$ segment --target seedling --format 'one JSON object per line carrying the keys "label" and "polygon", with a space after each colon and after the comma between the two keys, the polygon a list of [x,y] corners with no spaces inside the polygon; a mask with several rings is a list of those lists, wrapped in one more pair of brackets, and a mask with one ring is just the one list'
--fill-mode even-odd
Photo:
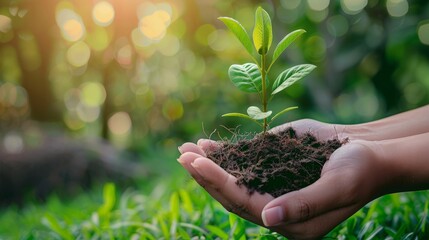
{"label": "seedling", "polygon": [[[247,114],[239,113],[229,113],[221,115],[224,117],[239,117],[251,120],[261,126],[264,133],[266,132],[272,122],[281,115],[285,113],[298,108],[297,106],[289,107],[282,110],[271,117],[273,111],[268,109],[268,104],[274,95],[284,90],[310,73],[316,66],[309,64],[303,64],[294,66],[285,70],[278,75],[275,80],[271,85],[268,76],[271,68],[275,62],[287,47],[306,31],[302,29],[296,30],[286,35],[276,46],[269,62],[268,55],[272,42],[273,37],[271,20],[269,15],[262,7],[258,7],[255,14],[255,25],[253,31],[253,43],[254,49],[250,37],[240,22],[230,17],[221,17],[219,18],[237,38],[250,55],[254,63],[236,64],[231,65],[228,72],[230,79],[235,86],[241,90],[248,93],[258,93],[261,101],[262,110],[256,106],[250,106],[247,110]],[[254,56],[258,55],[259,61]],[[256,48],[257,54],[253,53]]]}

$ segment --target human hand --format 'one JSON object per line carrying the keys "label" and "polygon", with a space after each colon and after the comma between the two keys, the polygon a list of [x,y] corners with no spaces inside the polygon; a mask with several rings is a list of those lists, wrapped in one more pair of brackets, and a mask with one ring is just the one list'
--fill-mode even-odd
{"label": "human hand", "polygon": [[337,149],[323,167],[320,179],[314,183],[300,190],[288,193],[273,200],[264,207],[261,218],[263,219],[264,225],[271,229],[274,225],[277,229],[281,228],[278,232],[287,237],[295,239],[312,239],[320,237],[326,234],[343,221],[352,215],[367,203],[379,196],[390,191],[387,187],[390,181],[389,171],[382,161],[378,161],[377,151],[378,147],[374,142],[360,141],[353,141]]}
{"label": "human hand", "polygon": [[[215,142],[207,140],[200,140],[197,145],[190,143],[184,144],[180,149],[181,154],[179,161],[190,173],[196,180],[204,188],[229,211],[255,223],[264,226],[285,236],[295,238],[314,238],[324,235],[371,200],[378,196],[386,180],[382,174],[384,169],[382,165],[376,161],[377,145],[373,142],[351,140],[351,142],[336,151],[322,169],[321,178],[313,184],[303,189],[286,194],[275,199],[271,195],[255,193],[250,196],[245,187],[236,185],[236,179],[206,157],[205,152],[208,148],[218,147]],[[343,126],[327,124],[307,119],[290,123],[273,129],[272,131],[279,131],[283,128],[291,126],[296,130],[297,134],[302,134],[309,131],[316,135],[321,141],[334,137],[354,139],[347,132]]]}
{"label": "human hand", "polygon": [[205,140],[200,140],[197,145],[193,143],[184,143],[179,149],[181,155],[178,160],[181,164],[200,185],[214,198],[223,205],[225,209],[259,225],[263,225],[261,217],[262,210],[267,203],[274,199],[270,194],[260,194],[256,192],[249,196],[247,189],[243,186],[238,186],[236,183],[237,179],[233,176],[229,174],[223,169],[206,157],[205,150],[213,147],[217,147],[215,141]]}

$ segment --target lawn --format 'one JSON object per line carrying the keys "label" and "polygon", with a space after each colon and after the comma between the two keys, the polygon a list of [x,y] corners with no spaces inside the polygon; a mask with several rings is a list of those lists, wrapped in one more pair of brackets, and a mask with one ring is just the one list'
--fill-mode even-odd
{"label": "lawn", "polygon": [[[227,212],[182,171],[171,178],[160,177],[149,182],[142,181],[137,188],[119,188],[112,183],[108,183],[71,199],[62,199],[56,196],[51,196],[45,204],[28,204],[20,209],[11,207],[0,211],[0,239],[4,240],[13,239],[282,239],[282,237],[263,228],[243,220],[234,215]],[[326,238],[341,239],[427,239],[429,235],[429,221],[428,214],[429,208],[428,191],[388,195],[373,201],[332,231]]]}

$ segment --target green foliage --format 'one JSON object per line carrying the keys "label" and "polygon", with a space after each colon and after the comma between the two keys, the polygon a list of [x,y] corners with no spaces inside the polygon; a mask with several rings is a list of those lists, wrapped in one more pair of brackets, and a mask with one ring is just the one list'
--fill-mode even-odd
{"label": "green foliage", "polygon": [[251,56],[252,54],[253,56],[253,49],[251,41],[244,27],[236,20],[232,18],[226,17],[219,17],[218,19],[222,21],[237,38],[242,44]]}
{"label": "green foliage", "polygon": [[[183,176],[178,179],[151,179],[158,182],[157,187],[149,191],[141,189],[129,190],[122,190],[111,184],[105,185],[104,189],[96,189],[63,203],[53,196],[46,204],[40,205],[30,204],[19,210],[13,208],[0,210],[0,239],[157,239],[285,239],[278,234],[244,220],[228,212],[193,181],[184,180]],[[363,208],[328,234],[326,238],[339,239],[427,239],[429,235],[429,202],[427,198],[428,191],[394,194],[382,197],[374,201]],[[110,199],[115,192],[115,202],[112,206]],[[177,190],[177,185],[181,185],[181,189]],[[105,207],[107,201],[111,207]],[[99,209],[104,209],[102,216]]]}
{"label": "green foliage", "polygon": [[260,55],[265,55],[269,50],[272,43],[273,34],[272,31],[272,25],[271,20],[269,15],[265,10],[260,7],[258,7],[256,11],[255,18],[255,26],[253,32],[253,37],[254,45],[257,51]]}
{"label": "green foliage", "polygon": [[272,93],[273,95],[278,93],[282,91],[307,75],[313,70],[315,69],[315,66],[310,64],[301,64],[303,65],[298,65],[290,68],[282,72],[277,78],[273,84],[273,89],[274,89]]}
{"label": "green foliage", "polygon": [[[267,119],[272,115],[272,111],[267,109],[268,103],[272,96],[284,90],[310,73],[316,66],[309,64],[304,64],[292,67],[284,71],[278,75],[272,86],[266,86],[270,84],[267,76],[273,64],[289,45],[306,31],[302,29],[295,30],[284,37],[277,45],[275,49],[270,63],[268,65],[266,58],[271,46],[273,37],[272,24],[269,14],[262,8],[258,7],[255,14],[255,25],[253,31],[253,39],[254,45],[260,57],[259,62],[252,57],[255,63],[233,64],[228,71],[229,77],[233,84],[239,89],[248,93],[259,93],[262,105],[262,110],[258,107],[252,106],[247,109],[247,114],[235,113],[228,113],[221,116],[228,117],[239,117],[252,120],[260,125],[265,133],[273,120],[281,115],[298,107],[290,107],[283,110],[276,114],[268,122]],[[248,52],[252,55],[253,50],[249,49],[250,38],[241,23],[234,19],[226,17],[221,17],[220,20],[232,31]],[[269,90],[272,90],[270,99],[269,100],[267,95]],[[257,121],[263,120],[262,124]]]}
{"label": "green foliage", "polygon": [[273,54],[272,62],[269,68],[268,68],[269,70],[272,65],[284,51],[288,46],[292,43],[300,36],[304,33],[306,32],[306,31],[302,29],[298,29],[288,34],[279,42],[274,51]]}
{"label": "green foliage", "polygon": [[234,85],[241,90],[245,92],[253,93],[257,92],[257,93],[261,92],[262,88],[262,78],[261,74],[257,65],[253,63],[246,63],[242,65],[234,64],[229,68],[228,74],[231,80]]}

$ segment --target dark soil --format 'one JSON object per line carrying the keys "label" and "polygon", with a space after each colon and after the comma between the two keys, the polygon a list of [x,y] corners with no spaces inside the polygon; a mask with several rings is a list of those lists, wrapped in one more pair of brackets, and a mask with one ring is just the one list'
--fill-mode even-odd
{"label": "dark soil", "polygon": [[302,136],[298,137],[294,129],[289,128],[277,134],[268,133],[258,135],[251,140],[241,140],[235,143],[223,142],[221,148],[207,152],[208,157],[228,172],[237,178],[237,184],[246,186],[250,194],[256,191],[262,194],[268,193],[275,197],[303,188],[311,184],[320,178],[321,171],[324,164],[329,158],[332,153],[344,143],[337,139],[328,140],[324,142],[318,141],[314,135],[307,133]]}

